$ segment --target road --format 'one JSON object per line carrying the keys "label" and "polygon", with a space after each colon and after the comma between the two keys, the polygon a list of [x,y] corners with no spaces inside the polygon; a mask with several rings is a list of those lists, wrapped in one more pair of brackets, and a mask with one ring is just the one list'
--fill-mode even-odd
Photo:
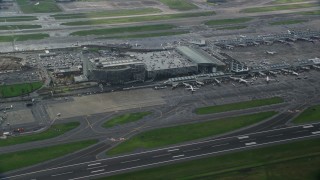
{"label": "road", "polygon": [[47,179],[67,179],[72,180],[85,179],[89,179],[101,177],[148,167],[153,167],[166,164],[215,155],[263,146],[280,143],[284,143],[295,140],[314,137],[319,138],[320,134],[320,123],[314,123],[314,124],[294,126],[248,134],[217,139],[208,140],[181,145],[138,153],[119,156],[93,161],[91,161],[63,166],[47,169],[43,169],[23,174],[14,174],[1,179],[31,179],[35,178],[38,180]]}

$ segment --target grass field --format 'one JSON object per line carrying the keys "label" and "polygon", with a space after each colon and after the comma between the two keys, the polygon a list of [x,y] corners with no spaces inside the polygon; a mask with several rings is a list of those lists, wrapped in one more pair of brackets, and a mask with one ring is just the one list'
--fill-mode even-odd
{"label": "grass field", "polygon": [[313,11],[301,12],[298,14],[307,15],[320,15],[320,10],[316,10],[318,11]]}
{"label": "grass field", "polygon": [[97,140],[88,140],[84,141],[80,141],[71,143],[63,144],[52,146],[41,148],[37,148],[29,150],[14,152],[12,153],[2,154],[0,156],[1,161],[0,166],[0,173],[6,172],[12,170],[21,168],[33,165],[53,159],[63,156],[76,151],[80,150],[96,143],[97,143]]}
{"label": "grass field", "polygon": [[35,29],[43,27],[40,25],[0,25],[0,30],[12,30],[27,29]]}
{"label": "grass field", "polygon": [[[23,13],[46,13],[57,12],[61,12],[61,9],[59,8],[54,0],[43,0],[39,1],[21,0],[16,0],[20,8]],[[37,6],[36,3],[39,2],[39,3]]]}
{"label": "grass field", "polygon": [[16,41],[20,41],[35,40],[39,40],[49,37],[49,34],[37,33],[39,34],[25,34],[21,35],[5,36],[0,36],[0,42],[11,42],[15,40]]}
{"label": "grass field", "polygon": [[186,13],[176,14],[156,15],[149,16],[129,17],[124,18],[104,19],[93,20],[83,21],[78,21],[72,22],[62,23],[62,25],[72,26],[87,25],[104,24],[108,24],[127,23],[135,22],[154,21],[165,20],[183,18],[197,17],[204,16],[210,16],[216,14],[213,12],[199,12],[195,13]]}
{"label": "grass field", "polygon": [[16,84],[8,85],[1,85],[0,88],[0,97],[13,97],[22,95],[27,94],[36,90],[40,88],[43,84],[42,82],[33,82],[31,83]]}
{"label": "grass field", "polygon": [[0,147],[13,145],[36,141],[49,139],[52,138],[59,136],[79,126],[81,124],[78,122],[72,122],[68,123],[62,124],[57,124],[52,126],[47,130],[43,132],[36,134],[21,136],[13,137],[15,136],[9,137],[5,140],[1,140],[0,143]]}
{"label": "grass field", "polygon": [[161,2],[166,5],[171,9],[173,9],[183,11],[196,9],[199,8],[195,5],[185,0],[158,0]]}
{"label": "grass field", "polygon": [[154,179],[190,179],[212,180],[216,179],[223,180],[276,180],[284,180],[282,179],[298,180],[302,179],[307,180],[318,180],[320,176],[320,140],[319,139],[306,140],[295,142],[291,142],[287,144],[277,145],[239,152],[230,153],[213,157],[206,158],[195,160],[154,168],[118,175],[100,179],[114,180],[119,179],[123,180]]}
{"label": "grass field", "polygon": [[0,17],[0,22],[11,22],[26,21],[32,21],[37,20],[37,17],[33,16],[13,16],[11,17]]}
{"label": "grass field", "polygon": [[307,22],[307,20],[288,20],[284,21],[279,21],[268,23],[271,25],[282,25],[297,24]]}
{"label": "grass field", "polygon": [[123,35],[115,36],[105,37],[103,38],[110,39],[122,39],[137,38],[141,38],[156,37],[167,36],[171,36],[185,34],[190,33],[186,31],[168,31],[170,32],[166,32],[150,33],[137,34]]}
{"label": "grass field", "polygon": [[151,112],[138,112],[136,113],[128,113],[123,115],[117,116],[107,121],[103,124],[103,127],[107,128],[114,127],[114,126],[128,123],[132,122],[137,121],[145,117],[146,116],[151,114]]}
{"label": "grass field", "polygon": [[232,26],[219,28],[216,30],[233,30],[244,29],[248,27],[249,26],[242,25],[240,26]]}
{"label": "grass field", "polygon": [[306,2],[309,0],[275,0],[271,2],[274,4],[280,4],[291,3]]}
{"label": "grass field", "polygon": [[287,10],[303,8],[308,8],[312,7],[319,6],[318,4],[292,4],[288,5],[284,5],[274,6],[261,7],[251,8],[247,8],[240,11],[244,13],[248,13],[265,12],[272,11]]}
{"label": "grass field", "polygon": [[107,35],[121,33],[141,32],[146,31],[152,31],[163,30],[167,30],[175,28],[176,26],[164,24],[159,24],[157,25],[152,25],[140,26],[122,27],[117,28],[99,29],[90,30],[78,31],[74,32],[69,35],[73,35],[82,36],[93,35]]}
{"label": "grass field", "polygon": [[127,9],[113,10],[109,10],[101,12],[94,12],[84,13],[66,14],[59,14],[51,15],[51,17],[53,17],[56,19],[69,19],[84,18],[88,18],[107,17],[123,16],[136,15],[140,15],[145,14],[158,13],[163,12],[159,9],[153,8],[144,8],[142,9]]}
{"label": "grass field", "polygon": [[224,19],[216,20],[212,20],[205,22],[206,25],[211,26],[218,25],[233,24],[244,23],[252,20],[254,18],[237,18],[233,19]]}
{"label": "grass field", "polygon": [[303,111],[303,112],[291,122],[295,123],[308,123],[313,122],[320,121],[320,105],[314,105],[316,106],[312,106]]}
{"label": "grass field", "polygon": [[189,124],[163,128],[156,129],[144,132],[143,132],[120,144],[107,152],[108,155],[112,155],[129,152],[133,151],[137,149],[146,149],[159,147],[169,145],[175,144],[197,139],[204,138],[232,131],[238,129],[260,122],[265,119],[271,117],[277,113],[272,111],[270,112],[265,112],[247,115],[227,118],[211,121]]}
{"label": "grass field", "polygon": [[210,106],[206,107],[198,108],[195,110],[195,113],[200,115],[203,114],[209,114],[223,112],[235,110],[247,109],[250,108],[263,106],[281,103],[283,102],[283,99],[279,97],[275,97],[271,98],[265,99],[260,99],[248,101],[241,102],[228,104],[214,106]]}

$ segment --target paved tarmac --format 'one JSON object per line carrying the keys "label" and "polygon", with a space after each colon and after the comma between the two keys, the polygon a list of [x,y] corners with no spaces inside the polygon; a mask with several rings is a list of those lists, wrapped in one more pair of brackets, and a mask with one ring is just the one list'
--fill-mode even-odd
{"label": "paved tarmac", "polygon": [[310,138],[314,137],[319,138],[320,134],[320,123],[316,123],[312,124],[295,126],[260,132],[248,134],[244,134],[240,136],[234,136],[225,138],[208,140],[170,147],[148,151],[140,153],[123,155],[99,160],[80,163],[46,169],[42,169],[22,174],[11,174],[1,179],[35,179],[39,180],[60,179],[62,180],[67,179],[72,180],[85,179],[89,179],[112,175],[143,168],[152,167],[193,159],[237,151],[275,144],[282,143],[286,143],[295,140]]}

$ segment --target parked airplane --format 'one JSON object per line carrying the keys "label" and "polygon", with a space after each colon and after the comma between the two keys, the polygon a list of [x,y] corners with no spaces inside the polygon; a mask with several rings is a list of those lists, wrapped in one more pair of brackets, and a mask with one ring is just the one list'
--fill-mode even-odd
{"label": "parked airplane", "polygon": [[219,79],[214,78],[214,80],[219,86],[221,83],[221,81],[217,80]]}
{"label": "parked airplane", "polygon": [[320,70],[320,66],[315,65],[311,66],[315,69],[316,69]]}
{"label": "parked airplane", "polygon": [[266,82],[269,83],[271,81],[275,81],[275,79],[268,78],[270,77],[268,75],[266,78]]}
{"label": "parked airplane", "polygon": [[266,76],[266,74],[262,72],[259,71],[258,74],[261,76]]}
{"label": "parked airplane", "polygon": [[275,76],[277,75],[277,72],[271,71],[269,71],[269,74]]}
{"label": "parked airplane", "polygon": [[296,72],[294,71],[293,71],[291,73],[296,76],[300,75]]}
{"label": "parked airplane", "polygon": [[310,67],[301,67],[301,69],[309,71],[307,70],[310,70]]}
{"label": "parked airplane", "polygon": [[186,87],[190,87],[191,85],[187,83],[183,82],[183,85]]}
{"label": "parked airplane", "polygon": [[226,45],[226,48],[229,49],[234,49],[234,46],[230,45]]}
{"label": "parked airplane", "polygon": [[273,55],[277,53],[276,51],[266,51],[267,54]]}
{"label": "parked airplane", "polygon": [[197,84],[201,86],[205,84],[204,83],[200,81],[196,81]]}
{"label": "parked airplane", "polygon": [[260,43],[253,41],[253,45],[257,46],[261,44]]}
{"label": "parked airplane", "polygon": [[190,85],[187,89],[186,87],[186,89],[191,91],[193,95],[193,93],[197,90],[200,89],[195,87],[194,87]]}

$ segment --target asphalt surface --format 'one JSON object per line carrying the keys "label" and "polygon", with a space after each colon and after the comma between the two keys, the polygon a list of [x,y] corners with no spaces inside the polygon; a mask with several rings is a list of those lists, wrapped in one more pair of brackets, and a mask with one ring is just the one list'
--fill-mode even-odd
{"label": "asphalt surface", "polygon": [[39,180],[44,179],[48,180],[51,179],[67,179],[71,180],[84,179],[89,179],[111,175],[130,171],[143,168],[151,167],[187,160],[209,156],[230,152],[249,149],[262,146],[279,143],[283,143],[295,140],[315,137],[319,138],[320,134],[320,123],[316,123],[312,124],[295,126],[271,130],[231,137],[209,140],[182,145],[148,151],[140,153],[118,156],[94,161],[90,161],[47,169],[43,169],[23,174],[13,174],[1,179],[35,179]]}

